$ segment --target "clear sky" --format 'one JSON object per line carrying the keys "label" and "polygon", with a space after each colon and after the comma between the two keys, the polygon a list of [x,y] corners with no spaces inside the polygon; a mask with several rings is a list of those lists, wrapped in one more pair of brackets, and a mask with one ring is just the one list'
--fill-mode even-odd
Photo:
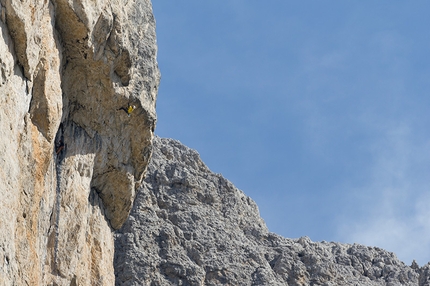
{"label": "clear sky", "polygon": [[158,120],[156,135],[177,139],[199,152],[203,160],[214,172],[222,174],[257,202],[262,216],[271,231],[290,238],[308,236],[315,241],[336,241],[377,246],[396,253],[409,266],[414,258],[421,266],[430,260],[430,1],[364,0],[356,1],[334,0],[330,1],[242,0],[211,1],[207,0],[168,1],[152,0],[157,23],[158,59],[162,76],[157,104]]}

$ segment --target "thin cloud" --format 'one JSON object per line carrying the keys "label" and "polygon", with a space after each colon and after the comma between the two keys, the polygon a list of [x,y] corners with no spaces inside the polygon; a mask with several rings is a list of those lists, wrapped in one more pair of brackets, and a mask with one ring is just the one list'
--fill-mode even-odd
{"label": "thin cloud", "polygon": [[412,130],[407,124],[396,122],[382,134],[380,138],[371,147],[375,160],[372,167],[372,174],[367,186],[359,189],[351,189],[345,190],[357,199],[357,203],[362,206],[358,214],[352,216],[344,211],[338,230],[338,236],[341,241],[377,246],[395,252],[399,258],[406,263],[410,263],[415,259],[422,265],[430,261],[430,212],[428,206],[430,202],[430,196],[426,194],[430,189],[428,180],[424,180],[421,174],[416,174],[415,169],[420,168],[429,169],[429,163],[421,161],[421,156],[430,152],[428,144],[424,144],[414,141],[413,135],[416,130]]}

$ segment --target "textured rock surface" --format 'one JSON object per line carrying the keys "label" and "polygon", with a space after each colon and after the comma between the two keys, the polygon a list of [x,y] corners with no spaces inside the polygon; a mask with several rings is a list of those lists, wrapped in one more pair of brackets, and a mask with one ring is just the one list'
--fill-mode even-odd
{"label": "textured rock surface", "polygon": [[[135,190],[143,178],[151,154],[159,73],[156,60],[155,24],[150,0],[0,0],[0,199],[0,285],[299,285],[430,285],[430,264],[420,268],[415,264],[409,267],[400,262],[393,254],[377,248],[326,242],[316,243],[305,237],[296,240],[286,239],[269,232],[259,215],[256,204],[220,175],[212,173],[200,160],[198,154],[173,140],[156,138],[153,158],[148,177],[140,188],[134,206]],[[130,115],[126,110],[128,106],[136,106]],[[114,240],[112,232],[118,228]],[[126,219],[132,206],[132,215]]]}
{"label": "textured rock surface", "polygon": [[[144,174],[151,152],[151,143],[155,119],[155,102],[159,80],[159,73],[156,60],[155,24],[150,0],[103,0],[97,1],[75,0],[0,0],[0,139],[0,285],[114,285],[113,263],[114,245],[112,229],[119,228],[127,217],[134,198],[136,185]],[[130,105],[137,107],[129,116],[123,109]]]}
{"label": "textured rock surface", "polygon": [[398,260],[394,254],[378,248],[329,242],[312,242],[309,238],[287,239],[269,232],[259,215],[258,209],[254,202],[220,175],[212,173],[202,162],[196,152],[171,139],[155,138],[153,155],[148,171],[148,175],[138,193],[129,218],[120,230],[116,232],[115,245],[115,265],[116,285],[429,285],[429,264],[420,269],[416,264],[408,266]]}

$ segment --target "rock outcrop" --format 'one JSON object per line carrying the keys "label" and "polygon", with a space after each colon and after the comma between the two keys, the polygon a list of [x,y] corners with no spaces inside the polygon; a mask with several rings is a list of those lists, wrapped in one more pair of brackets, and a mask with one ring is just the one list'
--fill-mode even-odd
{"label": "rock outcrop", "polygon": [[334,285],[430,285],[429,265],[420,268],[415,263],[411,266],[407,266],[396,258],[394,254],[378,248],[329,242],[313,242],[308,238],[288,239],[269,232],[258,211],[256,204],[248,197],[220,175],[212,173],[200,159],[198,153],[173,140],[155,138],[153,154],[147,176],[138,192],[131,214],[120,230],[116,232],[115,247],[115,265],[116,285]]}
{"label": "rock outcrop", "polygon": [[[102,0],[98,1],[70,0],[0,0],[0,139],[0,285],[114,285],[113,259],[114,251],[113,230],[121,227],[131,209],[136,189],[144,174],[151,154],[151,144],[156,117],[155,103],[160,75],[156,60],[155,24],[150,0]],[[131,114],[127,110],[130,105],[136,107]]]}
{"label": "rock outcrop", "polygon": [[[396,258],[394,254],[378,248],[329,242],[313,242],[308,238],[288,239],[269,232],[254,202],[220,175],[212,173],[200,159],[198,153],[173,140],[153,138],[156,117],[155,104],[160,76],[156,60],[155,24],[150,0],[0,0],[0,189],[0,285],[300,285],[430,285],[430,264],[421,268],[417,265],[407,266]],[[152,154],[148,176],[142,181]]]}

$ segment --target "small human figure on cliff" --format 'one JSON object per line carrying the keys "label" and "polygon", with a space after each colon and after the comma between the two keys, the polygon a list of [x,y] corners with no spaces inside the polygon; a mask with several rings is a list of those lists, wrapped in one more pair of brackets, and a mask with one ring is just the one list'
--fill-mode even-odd
{"label": "small human figure on cliff", "polygon": [[59,129],[55,139],[55,151],[57,155],[65,148],[64,137],[63,132],[63,124],[61,123],[59,127]]}
{"label": "small human figure on cliff", "polygon": [[58,155],[64,148],[64,143],[65,142],[61,141],[60,140],[59,145],[56,149],[56,154]]}
{"label": "small human figure on cliff", "polygon": [[117,110],[122,110],[126,112],[128,116],[129,117],[136,107],[135,105],[130,105],[126,108],[122,107]]}

